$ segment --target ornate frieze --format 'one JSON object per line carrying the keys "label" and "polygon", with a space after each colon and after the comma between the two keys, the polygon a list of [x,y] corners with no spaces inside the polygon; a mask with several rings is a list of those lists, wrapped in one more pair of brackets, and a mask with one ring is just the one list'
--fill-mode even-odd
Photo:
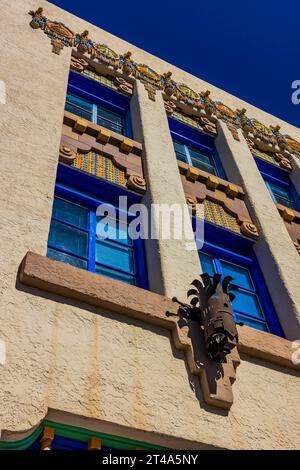
{"label": "ornate frieze", "polygon": [[205,172],[189,166],[182,162],[178,162],[187,203],[192,209],[194,214],[198,203],[204,203],[204,212],[200,211],[197,215],[204,218],[206,221],[236,233],[241,234],[253,239],[257,238],[259,234],[256,226],[252,221],[244,200],[244,193],[242,188]]}
{"label": "ornate frieze", "polygon": [[[280,155],[283,163],[279,166],[288,169],[289,157],[292,153],[300,158],[300,143],[291,137],[280,132],[280,126],[267,126],[255,119],[248,117],[244,108],[240,110],[233,110],[223,103],[212,99],[209,90],[199,92],[192,89],[185,83],[179,83],[174,80],[170,71],[160,74],[146,64],[141,64],[133,60],[132,53],[129,51],[121,55],[111,49],[107,45],[96,42],[91,39],[87,30],[81,33],[73,33],[64,23],[48,20],[43,14],[43,8],[28,12],[33,17],[29,25],[34,29],[41,29],[51,40],[54,53],[59,54],[64,47],[72,47],[85,57],[73,59],[72,66],[79,72],[92,72],[86,64],[88,56],[95,63],[100,63],[113,73],[115,80],[111,79],[115,85],[125,92],[130,93],[132,89],[125,77],[132,77],[143,82],[150,99],[155,100],[155,92],[160,89],[164,94],[167,100],[166,110],[168,114],[172,114],[172,110],[177,109],[179,113],[183,112],[187,115],[194,117],[195,112],[206,117],[210,122],[206,124],[213,126],[218,118],[226,123],[234,138],[239,140],[238,130],[241,129],[248,142],[249,147],[264,152]],[[123,83],[117,80],[117,76],[124,79]],[[210,132],[207,128],[203,130]]]}
{"label": "ornate frieze", "polygon": [[68,27],[63,24],[64,23],[48,20],[43,14],[43,9],[38,7],[38,10],[28,12],[33,17],[29,25],[34,29],[39,29],[43,30],[46,35],[51,39],[51,44],[53,47],[53,52],[59,56],[61,50],[65,47],[71,47],[74,45],[75,35]]}
{"label": "ornate frieze", "polygon": [[[81,119],[71,113],[65,111],[63,129],[59,157],[59,161],[72,166],[77,169],[109,181],[120,186],[125,186],[134,191],[141,193],[146,192],[146,183],[144,177],[141,159],[142,145],[135,141],[107,129],[103,127]],[[82,121],[80,131],[78,127],[78,120]]]}

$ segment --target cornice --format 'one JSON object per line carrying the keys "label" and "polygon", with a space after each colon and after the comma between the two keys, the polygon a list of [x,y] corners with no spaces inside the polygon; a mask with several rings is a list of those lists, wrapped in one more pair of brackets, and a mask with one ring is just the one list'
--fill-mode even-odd
{"label": "cornice", "polygon": [[[28,13],[33,17],[29,25],[34,29],[40,29],[50,38],[54,53],[59,54],[64,47],[71,47],[84,57],[78,59],[78,66],[84,66],[85,59],[90,58],[93,62],[102,64],[109,70],[127,78],[131,77],[140,80],[144,85],[151,100],[155,100],[155,91],[161,91],[164,95],[166,102],[166,109],[168,114],[172,114],[172,109],[182,109],[187,114],[192,115],[199,113],[207,119],[206,126],[212,126],[205,130],[215,134],[215,123],[218,118],[225,122],[236,140],[239,140],[237,129],[241,129],[250,147],[255,148],[261,151],[267,151],[279,155],[282,160],[289,159],[291,154],[300,157],[300,143],[288,135],[280,133],[280,126],[266,126],[255,119],[247,116],[247,112],[245,108],[233,110],[224,103],[212,99],[210,90],[195,91],[184,83],[176,82],[172,77],[172,72],[158,73],[146,64],[135,62],[130,51],[124,54],[119,54],[106,45],[94,41],[90,38],[87,30],[81,33],[76,33],[70,30],[67,26],[60,22],[49,20],[44,16],[42,7]],[[122,83],[125,93],[131,94],[132,90],[126,83]]]}

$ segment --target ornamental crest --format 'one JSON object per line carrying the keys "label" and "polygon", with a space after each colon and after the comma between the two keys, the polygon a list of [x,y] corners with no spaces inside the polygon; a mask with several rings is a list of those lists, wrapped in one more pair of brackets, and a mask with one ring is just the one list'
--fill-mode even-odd
{"label": "ornamental crest", "polygon": [[188,100],[189,101],[199,101],[199,96],[196,92],[186,85],[182,83],[178,83],[180,84],[177,84],[177,89],[182,98],[184,98]]}
{"label": "ornamental crest", "polygon": [[252,125],[254,129],[257,133],[261,134],[266,137],[270,137],[270,139],[273,135],[272,131],[268,127],[256,120],[257,119],[251,118],[253,119],[250,119]]}
{"label": "ornamental crest", "polygon": [[221,102],[217,102],[219,101],[215,102],[216,110],[217,116],[218,114],[221,118],[225,118],[225,119],[234,121],[236,118],[237,117],[235,112],[230,108]]}
{"label": "ornamental crest", "polygon": [[104,63],[115,68],[118,68],[119,62],[119,58],[118,54],[114,52],[114,51],[104,44],[96,43],[94,44],[93,45],[93,51],[92,58],[95,58]]}
{"label": "ornamental crest", "polygon": [[136,64],[135,71],[136,69],[136,76],[143,79],[147,80],[158,85],[159,85],[160,81],[160,75],[151,68],[148,66],[144,64]]}
{"label": "ornamental crest", "polygon": [[62,23],[49,20],[43,16],[43,9],[38,7],[38,10],[29,12],[33,19],[31,20],[30,25],[33,29],[42,29],[47,36],[51,39],[51,44],[53,47],[53,52],[58,55],[59,55],[64,46],[68,47],[72,47],[74,45],[75,35],[69,28]]}
{"label": "ornamental crest", "polygon": [[74,34],[71,30],[62,23],[58,22],[54,22],[49,20],[46,20],[45,27],[45,32],[48,36],[52,36],[60,39],[68,43],[67,46],[72,46],[75,35]]}

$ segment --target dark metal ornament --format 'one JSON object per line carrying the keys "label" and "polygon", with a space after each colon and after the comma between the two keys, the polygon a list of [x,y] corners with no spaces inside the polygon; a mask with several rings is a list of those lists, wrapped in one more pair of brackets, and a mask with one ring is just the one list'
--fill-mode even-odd
{"label": "dark metal ornament", "polygon": [[226,362],[226,357],[238,343],[238,335],[235,321],[234,320],[231,305],[231,301],[235,298],[234,294],[230,291],[235,289],[234,285],[230,284],[233,278],[229,276],[225,277],[221,284],[221,275],[215,273],[212,279],[207,273],[201,275],[201,281],[197,279],[192,282],[193,288],[188,291],[187,295],[191,298],[190,305],[181,303],[176,298],[172,299],[180,304],[179,313],[185,318],[193,320],[198,322],[202,325],[203,329],[207,352],[208,356],[214,361],[220,363]]}

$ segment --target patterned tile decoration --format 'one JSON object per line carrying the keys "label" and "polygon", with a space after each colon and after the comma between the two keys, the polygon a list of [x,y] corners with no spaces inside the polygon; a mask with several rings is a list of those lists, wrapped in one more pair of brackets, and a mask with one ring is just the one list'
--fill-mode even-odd
{"label": "patterned tile decoration", "polygon": [[102,75],[96,73],[90,70],[86,69],[80,74],[85,76],[87,76],[86,77],[95,81],[105,86],[114,90],[116,90],[118,89],[114,82],[108,78]]}
{"label": "patterned tile decoration", "polygon": [[109,158],[94,152],[90,152],[86,154],[78,154],[72,165],[73,167],[81,170],[91,174],[98,177],[103,178],[107,180],[122,186],[126,186],[126,180],[125,171],[117,167]]}
{"label": "patterned tile decoration", "polygon": [[177,120],[195,128],[199,130],[203,130],[202,127],[199,122],[198,122],[194,119],[193,118],[178,112],[179,111],[173,111],[172,115],[172,119],[173,118]]}
{"label": "patterned tile decoration", "polygon": [[253,155],[265,160],[272,164],[277,165],[275,166],[280,166],[279,162],[271,155],[268,154],[260,151],[256,149],[253,150]]}
{"label": "patterned tile decoration", "polygon": [[205,199],[204,202],[204,219],[209,222],[240,234],[240,227],[236,218],[225,210],[222,205],[212,201]]}

